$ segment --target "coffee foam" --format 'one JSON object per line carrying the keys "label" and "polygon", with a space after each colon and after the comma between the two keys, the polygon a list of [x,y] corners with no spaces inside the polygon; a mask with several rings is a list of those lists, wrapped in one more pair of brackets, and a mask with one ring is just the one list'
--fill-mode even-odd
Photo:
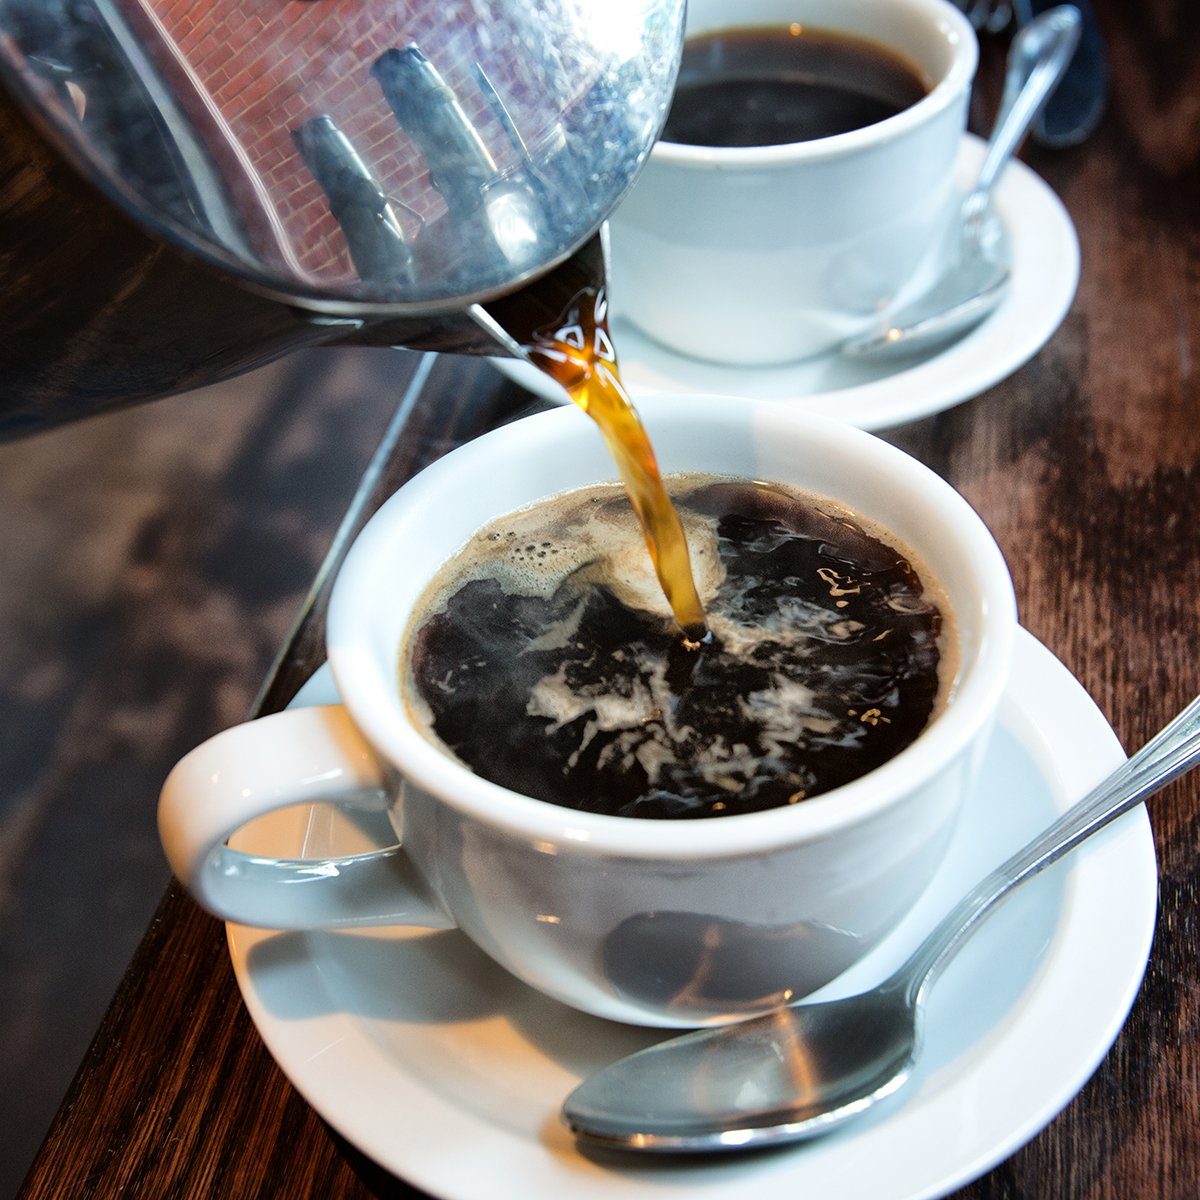
{"label": "coffee foam", "polygon": [[[443,611],[449,595],[471,580],[493,579],[510,595],[550,598],[569,577],[578,573],[577,584],[603,583],[628,607],[670,618],[671,613],[651,563],[643,534],[621,485],[602,484],[542,500],[486,525],[443,567],[428,587],[418,609],[424,616]],[[685,509],[680,510],[698,592],[705,605],[713,599],[725,576],[717,554],[716,521]],[[710,480],[712,476],[671,476],[667,490],[674,495]],[[553,642],[544,642],[539,648],[554,649]],[[565,626],[560,636],[570,638]]]}

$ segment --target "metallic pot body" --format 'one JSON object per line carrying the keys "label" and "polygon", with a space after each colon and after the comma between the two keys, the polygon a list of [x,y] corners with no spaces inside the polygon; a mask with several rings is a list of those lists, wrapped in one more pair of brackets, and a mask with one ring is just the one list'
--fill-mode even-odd
{"label": "metallic pot body", "polygon": [[0,0],[0,423],[0,437],[12,437],[109,408],[215,382],[303,346],[351,342],[480,353],[505,353],[471,315],[480,303],[521,292],[583,247],[631,186],[665,120],[682,40],[682,0],[538,0],[78,0]]}

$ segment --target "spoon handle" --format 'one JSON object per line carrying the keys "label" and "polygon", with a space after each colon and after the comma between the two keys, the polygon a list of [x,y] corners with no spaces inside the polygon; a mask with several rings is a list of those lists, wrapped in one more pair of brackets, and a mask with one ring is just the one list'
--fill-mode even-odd
{"label": "spoon handle", "polygon": [[949,912],[889,983],[903,988],[915,1002],[989,913],[1016,888],[1078,846],[1081,842],[1200,762],[1200,700],[1199,696],[1139,751],[1026,846],[985,877]]}
{"label": "spoon handle", "polygon": [[1005,83],[999,112],[978,181],[963,205],[967,218],[981,220],[989,205],[991,190],[1004,167],[1015,152],[1061,78],[1078,44],[1080,33],[1080,11],[1069,5],[1062,5],[1044,13],[1023,27],[1014,38],[1009,52]]}

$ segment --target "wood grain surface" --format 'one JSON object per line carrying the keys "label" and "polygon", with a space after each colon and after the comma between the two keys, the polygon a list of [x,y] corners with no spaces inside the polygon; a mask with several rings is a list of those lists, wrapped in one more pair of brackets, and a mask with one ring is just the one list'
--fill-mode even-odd
{"label": "wood grain surface", "polygon": [[[1200,409],[1195,372],[1200,349],[1200,32],[1189,0],[1099,5],[1114,57],[1111,111],[1095,136],[1077,150],[1027,156],[1064,199],[1080,231],[1084,270],[1079,296],[1062,329],[1036,359],[1007,381],[952,411],[893,431],[890,439],[930,464],[964,493],[993,529],[1013,571],[1023,623],[1068,665],[1110,718],[1127,749],[1142,742],[1200,688],[1200,561],[1194,524],[1200,493]],[[385,1197],[418,1195],[371,1164],[326,1127],[271,1062],[239,1002],[220,926],[172,888],[152,923],[21,1193],[28,1200],[70,1197]],[[1193,1200],[1200,1191],[1200,968],[1197,963],[1197,860],[1200,849],[1200,789],[1194,776],[1161,793],[1150,805],[1160,860],[1160,918],[1147,978],[1125,1029],[1092,1080],[1056,1120],[1019,1153],[958,1194],[973,1200]],[[379,496],[458,442],[527,408],[527,398],[476,363],[442,358],[435,366],[377,489]],[[266,706],[280,707],[320,659],[319,601]]]}

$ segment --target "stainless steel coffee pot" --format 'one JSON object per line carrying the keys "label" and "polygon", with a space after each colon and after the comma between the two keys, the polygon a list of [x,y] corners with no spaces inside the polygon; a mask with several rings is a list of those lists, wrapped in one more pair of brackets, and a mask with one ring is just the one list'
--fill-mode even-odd
{"label": "stainless steel coffee pot", "polygon": [[478,305],[530,285],[589,241],[632,184],[664,122],[682,45],[683,0],[0,0],[0,437],[9,437],[118,405],[214,382],[303,346],[348,342],[498,353]]}

